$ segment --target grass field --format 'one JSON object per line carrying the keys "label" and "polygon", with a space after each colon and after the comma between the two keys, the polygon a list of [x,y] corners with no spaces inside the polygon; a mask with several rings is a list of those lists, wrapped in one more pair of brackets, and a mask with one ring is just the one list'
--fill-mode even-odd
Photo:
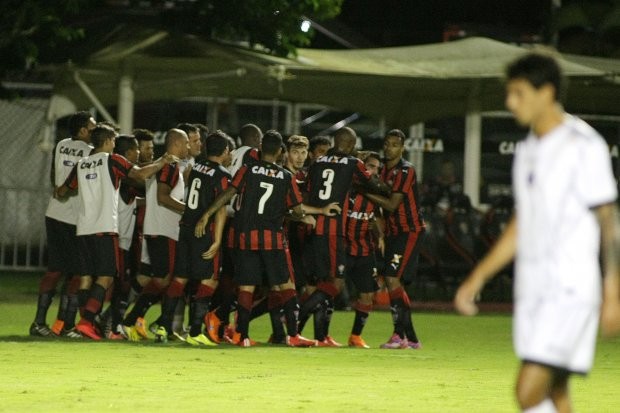
{"label": "grass field", "polygon": [[[72,341],[29,338],[26,333],[35,311],[37,277],[25,274],[0,275],[0,412],[104,411],[249,412],[509,412],[517,411],[512,390],[517,361],[512,353],[509,316],[487,314],[472,318],[459,317],[453,314],[427,313],[416,314],[414,320],[424,346],[421,350],[382,350],[377,348],[391,333],[391,321],[387,312],[372,313],[363,336],[374,349],[324,348],[297,349],[264,345],[247,349],[223,345],[212,349],[195,349],[181,343],[159,344],[147,343]],[[620,412],[620,339],[599,341],[595,368],[588,378],[573,379],[574,404],[577,412]],[[331,334],[338,340],[346,341],[353,317],[353,312],[336,312]],[[258,341],[265,341],[269,334],[268,319],[262,318],[251,324],[251,336]],[[49,316],[54,315],[57,307],[54,302]],[[159,308],[154,308],[150,317],[156,316]]]}

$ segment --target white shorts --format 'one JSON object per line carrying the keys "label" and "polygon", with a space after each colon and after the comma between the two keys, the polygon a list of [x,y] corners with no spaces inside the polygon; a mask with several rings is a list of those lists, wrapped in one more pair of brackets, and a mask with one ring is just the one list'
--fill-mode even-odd
{"label": "white shorts", "polygon": [[580,302],[570,299],[560,298],[525,299],[516,303],[513,324],[513,340],[516,354],[522,360],[541,364],[585,375],[591,369],[594,358],[600,308],[599,304]]}

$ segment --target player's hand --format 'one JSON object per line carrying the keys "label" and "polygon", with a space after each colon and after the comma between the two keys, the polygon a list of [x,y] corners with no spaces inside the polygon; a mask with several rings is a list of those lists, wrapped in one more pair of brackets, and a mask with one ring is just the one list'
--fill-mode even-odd
{"label": "player's hand", "polygon": [[341,213],[342,209],[337,202],[333,202],[322,208],[323,211],[322,214],[328,216],[333,216],[337,215]]}
{"label": "player's hand", "polygon": [[458,289],[454,299],[454,305],[456,310],[463,315],[472,316],[477,314],[479,310],[478,306],[476,305],[482,286],[473,275],[470,275],[461,285]]}
{"label": "player's hand", "polygon": [[202,254],[202,258],[205,260],[210,260],[214,258],[217,254],[219,251],[221,244],[220,242],[214,242],[207,251],[206,251]]}
{"label": "player's hand", "polygon": [[385,254],[385,241],[384,237],[379,237],[377,243],[377,247],[381,253],[382,256],[386,255]]}
{"label": "player's hand", "polygon": [[165,164],[176,163],[174,162],[179,162],[180,160],[177,156],[166,153],[163,154],[161,158]]}
{"label": "player's hand", "polygon": [[313,215],[306,215],[302,218],[301,218],[300,222],[310,225],[314,228],[316,227],[316,220]]}
{"label": "player's hand", "polygon": [[620,298],[615,300],[604,300],[601,309],[601,318],[600,323],[603,336],[608,337],[612,337],[620,334]]}
{"label": "player's hand", "polygon": [[194,235],[198,238],[200,238],[205,235],[206,231],[206,227],[209,221],[210,216],[205,214],[197,223],[195,227]]}

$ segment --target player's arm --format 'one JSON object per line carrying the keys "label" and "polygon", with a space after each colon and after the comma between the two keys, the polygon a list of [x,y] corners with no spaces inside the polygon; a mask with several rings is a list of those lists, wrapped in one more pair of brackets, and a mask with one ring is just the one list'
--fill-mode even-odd
{"label": "player's arm", "polygon": [[382,217],[374,217],[376,218],[372,221],[371,228],[373,235],[377,240],[377,247],[381,252],[382,256],[385,252],[385,247],[384,228],[385,222]]}
{"label": "player's arm", "polygon": [[[203,215],[197,223],[195,227],[195,236],[199,238],[203,236],[206,232],[206,227],[211,217],[217,212],[221,212],[220,209],[228,204],[237,192],[237,188],[233,186],[230,186],[220,194],[217,197],[211,205]],[[224,215],[226,210],[224,207]]]}
{"label": "player's arm", "polygon": [[222,237],[224,228],[227,218],[226,205],[224,205],[215,213],[215,218],[214,241],[207,251],[202,254],[202,259],[208,260],[214,258],[218,252],[221,246],[222,242]]}
{"label": "player's arm", "polygon": [[389,212],[395,211],[398,207],[404,200],[404,194],[399,192],[392,192],[389,197],[379,195],[370,193],[365,193],[364,196],[374,203],[379,206],[383,209]]}
{"label": "player's arm", "polygon": [[54,188],[54,198],[61,200],[69,196],[75,195],[77,192],[78,183],[77,172],[77,163],[72,169],[66,179],[64,183],[60,186]]}
{"label": "player's arm", "polygon": [[[166,154],[154,162],[148,165],[141,167],[135,165],[131,168],[127,177],[135,181],[142,182],[156,173],[162,169],[164,165],[174,162],[178,162],[178,158],[175,156]],[[159,196],[159,190],[158,193]]]}
{"label": "player's arm", "polygon": [[314,215],[319,215],[334,216],[338,214],[342,211],[341,207],[339,206],[337,202],[333,202],[323,207],[316,207],[309,205],[303,204],[303,203],[296,206],[291,209],[291,217],[295,220],[300,220],[305,216],[309,214]]}
{"label": "player's arm", "polygon": [[601,326],[603,334],[607,336],[615,335],[620,333],[620,226],[618,208],[614,203],[609,203],[593,209],[601,230],[601,249],[603,265],[603,302],[601,310]]}
{"label": "player's arm", "polygon": [[171,196],[172,188],[167,183],[157,182],[157,198],[158,204],[180,214],[182,214],[185,208],[185,204]]}
{"label": "player's arm", "polygon": [[474,315],[479,311],[475,301],[487,281],[493,278],[497,273],[514,259],[516,253],[517,237],[517,218],[514,214],[505,230],[491,250],[476,266],[460,286],[456,293],[454,300],[454,304],[457,311],[465,315]]}

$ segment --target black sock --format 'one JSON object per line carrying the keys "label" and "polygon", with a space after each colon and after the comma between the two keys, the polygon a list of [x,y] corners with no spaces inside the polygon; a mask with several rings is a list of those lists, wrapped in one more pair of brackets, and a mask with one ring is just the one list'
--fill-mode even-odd
{"label": "black sock", "polygon": [[[302,305],[299,314],[298,332],[301,333],[310,316],[310,315],[314,313],[316,318],[316,313],[320,307],[322,307],[324,302],[330,298],[328,294],[320,290],[315,290]],[[316,328],[315,330],[315,337],[316,335]],[[315,324],[316,326],[316,319]]]}
{"label": "black sock", "polygon": [[[295,295],[286,302],[283,307],[284,312],[286,321],[288,335],[292,337],[296,336],[298,333],[297,320],[299,311],[299,307],[298,300],[297,296]],[[280,318],[278,318],[278,323],[282,328],[282,324]],[[280,313],[278,311],[278,316]],[[281,332],[284,333],[284,331]]]}
{"label": "black sock", "polygon": [[63,317],[62,321],[64,321],[64,330],[71,330],[75,325],[75,320],[79,307],[79,300],[77,294],[68,294],[68,304],[67,309]]}
{"label": "black sock", "polygon": [[370,313],[361,311],[357,308],[355,312],[355,317],[353,327],[351,333],[353,335],[361,335],[363,328],[366,323]]}
{"label": "black sock", "polygon": [[139,317],[143,317],[151,306],[156,303],[160,299],[161,295],[152,294],[148,293],[144,293],[139,296],[135,304],[130,313],[126,315],[123,324],[127,326],[133,326],[136,322]]}
{"label": "black sock", "polygon": [[253,320],[265,314],[270,311],[268,307],[268,300],[265,298],[259,302],[255,305],[253,307],[250,314],[250,320]]}
{"label": "black sock", "polygon": [[167,333],[170,334],[172,333],[172,323],[176,309],[178,304],[183,298],[182,296],[178,297],[172,297],[164,296],[162,299],[162,306],[161,315],[158,320],[158,325],[165,328]]}
{"label": "black sock", "polygon": [[37,304],[37,308],[35,318],[35,323],[40,324],[45,324],[46,320],[47,312],[52,302],[53,296],[54,298],[55,293],[54,291],[50,291],[45,293],[39,294]]}
{"label": "black sock", "polygon": [[204,318],[208,311],[211,299],[208,295],[207,297],[195,298],[197,299],[192,298],[192,301],[194,309],[192,313],[192,317],[190,319],[190,330],[189,335],[194,337],[202,333],[202,327],[204,323]]}
{"label": "black sock", "polygon": [[402,298],[391,299],[391,309],[394,327],[394,333],[398,335],[401,339],[405,337],[404,324],[406,317],[406,307],[404,302]]}
{"label": "black sock", "polygon": [[327,303],[325,311],[325,317],[323,329],[323,333],[325,337],[329,336],[329,329],[331,322],[331,321],[335,307],[335,299],[331,297],[327,300]]}
{"label": "black sock", "polygon": [[319,305],[317,309],[314,313],[314,338],[319,341],[323,341],[326,337],[325,322],[327,315],[328,299],[324,299]]}
{"label": "black sock", "polygon": [[94,322],[95,316],[100,312],[106,293],[106,289],[102,286],[96,283],[91,286],[91,288],[89,297],[84,310],[84,318],[90,322]]}
{"label": "black sock", "polygon": [[405,309],[404,320],[404,327],[406,336],[408,340],[413,342],[417,342],[419,341],[414,328],[412,320],[411,310],[410,306]]}
{"label": "black sock", "polygon": [[78,305],[81,310],[85,307],[89,297],[90,293],[91,292],[87,289],[79,289],[77,294],[78,298]]}

